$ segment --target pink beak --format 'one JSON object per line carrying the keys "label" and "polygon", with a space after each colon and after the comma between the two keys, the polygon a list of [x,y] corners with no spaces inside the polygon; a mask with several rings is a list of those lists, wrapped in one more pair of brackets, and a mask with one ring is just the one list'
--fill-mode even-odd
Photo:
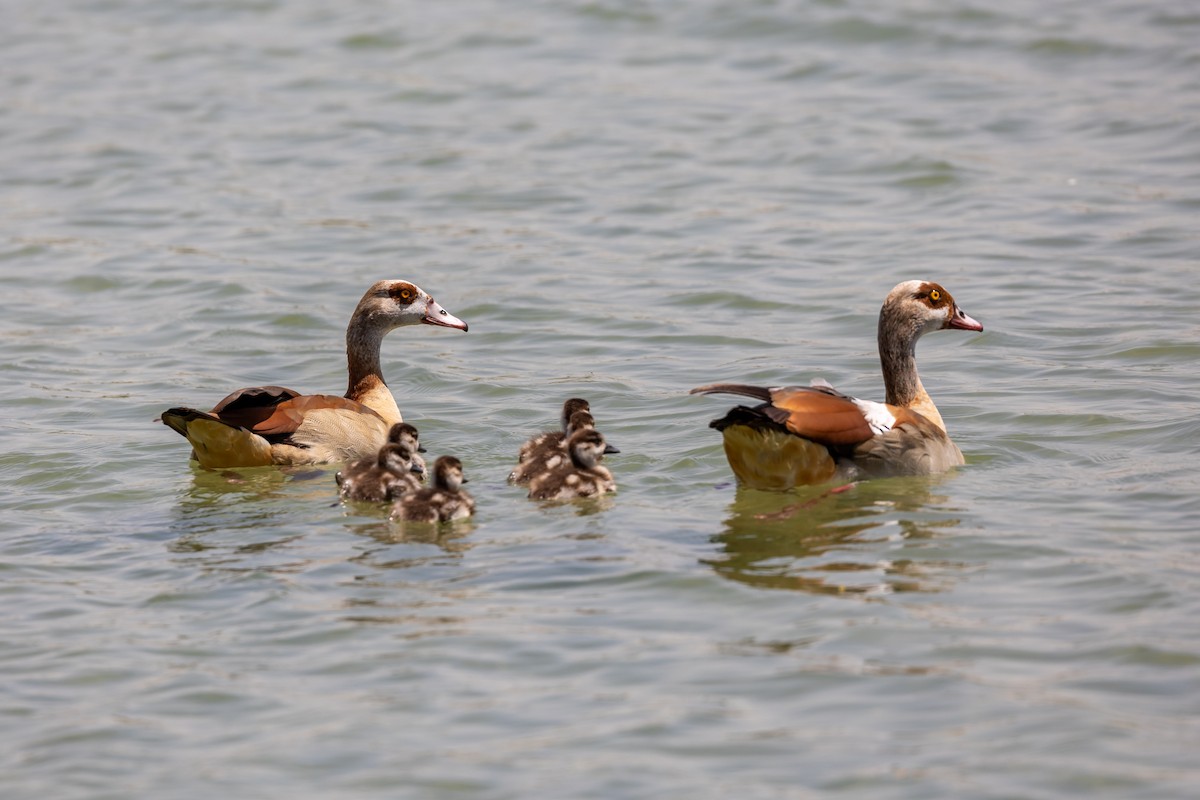
{"label": "pink beak", "polygon": [[425,315],[422,320],[423,323],[438,326],[454,328],[467,332],[468,328],[467,323],[450,314],[435,301],[430,298]]}
{"label": "pink beak", "polygon": [[953,314],[947,322],[945,327],[973,331],[983,331],[983,325],[955,306]]}

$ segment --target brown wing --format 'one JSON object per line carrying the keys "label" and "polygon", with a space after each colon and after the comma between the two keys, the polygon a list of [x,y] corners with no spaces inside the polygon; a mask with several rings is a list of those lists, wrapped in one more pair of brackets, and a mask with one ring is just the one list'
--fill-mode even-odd
{"label": "brown wing", "polygon": [[376,412],[361,403],[339,396],[325,395],[301,395],[296,391],[278,386],[265,386],[240,389],[227,396],[212,409],[211,415],[226,424],[247,429],[273,442],[285,441],[301,426],[306,415],[316,410],[339,409],[378,416]]}
{"label": "brown wing", "polygon": [[314,411],[336,409],[371,415],[380,417],[375,411],[360,403],[340,396],[324,395],[305,395],[286,400],[275,405],[271,413],[247,428],[271,441],[286,439],[300,427],[306,416]]}
{"label": "brown wing", "polygon": [[771,390],[770,406],[763,411],[774,420],[785,426],[792,433],[825,445],[836,446],[852,445],[870,439],[874,433],[859,407],[849,398],[822,388],[806,387],[785,387]]}
{"label": "brown wing", "polygon": [[853,445],[871,438],[874,434],[862,412],[850,398],[829,387],[796,387],[766,388],[737,384],[712,384],[694,389],[689,393],[728,393],[756,398],[767,402],[752,408],[740,406],[733,409],[722,419],[713,422],[711,426],[720,430],[738,424],[756,427],[754,419],[769,420],[794,434],[831,447]]}
{"label": "brown wing", "polygon": [[253,430],[258,424],[272,415],[280,404],[301,396],[299,392],[280,386],[263,386],[244,388],[234,391],[214,406],[210,413],[218,419],[228,424]]}

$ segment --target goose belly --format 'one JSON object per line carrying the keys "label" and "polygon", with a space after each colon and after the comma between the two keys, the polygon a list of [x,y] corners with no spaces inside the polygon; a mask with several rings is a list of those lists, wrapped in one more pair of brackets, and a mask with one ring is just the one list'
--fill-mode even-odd
{"label": "goose belly", "polygon": [[779,491],[801,486],[822,483],[832,480],[838,472],[837,464],[826,447],[795,435],[771,430],[757,430],[743,425],[732,425],[722,430],[725,453],[732,470],[742,485],[752,488]]}
{"label": "goose belly", "polygon": [[185,435],[193,447],[193,456],[202,467],[213,469],[265,466],[272,464],[270,445],[265,439],[241,428],[235,428],[219,421],[202,418],[196,418],[187,423]]}

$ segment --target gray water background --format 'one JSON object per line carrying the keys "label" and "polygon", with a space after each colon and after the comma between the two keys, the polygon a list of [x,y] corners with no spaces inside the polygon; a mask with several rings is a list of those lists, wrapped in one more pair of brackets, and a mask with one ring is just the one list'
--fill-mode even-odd
{"label": "gray water background", "polygon": [[[11,2],[0,30],[0,794],[6,798],[825,798],[1190,798],[1200,793],[1200,606],[1197,375],[1200,352],[1200,9],[1188,2],[856,2],[849,0],[638,2]],[[384,368],[401,407],[431,450],[463,458],[480,511],[473,522],[442,533],[398,529],[372,510],[336,505],[330,469],[209,473],[188,466],[186,442],[153,420],[169,405],[208,406],[235,387],[268,383],[339,394],[344,387],[343,327],[362,290],[379,278],[410,278],[471,324],[471,332],[401,329],[384,341]],[[715,379],[779,385],[824,377],[846,392],[881,399],[873,326],[882,296],[909,277],[940,280],[987,331],[930,335],[918,349],[921,371],[969,465],[945,477],[871,482],[830,498],[737,490],[709,422],[730,403],[685,392]],[[521,440],[553,425],[564,397],[589,397],[601,428],[623,451],[610,459],[621,492],[601,503],[543,507],[503,482]]]}

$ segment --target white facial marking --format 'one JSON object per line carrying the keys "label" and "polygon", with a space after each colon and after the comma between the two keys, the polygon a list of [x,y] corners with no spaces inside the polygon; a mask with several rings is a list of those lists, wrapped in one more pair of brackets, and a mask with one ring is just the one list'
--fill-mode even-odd
{"label": "white facial marking", "polygon": [[951,311],[950,307],[944,307],[937,309],[931,309],[929,318],[923,328],[923,332],[928,332],[940,330],[946,327],[950,319]]}

